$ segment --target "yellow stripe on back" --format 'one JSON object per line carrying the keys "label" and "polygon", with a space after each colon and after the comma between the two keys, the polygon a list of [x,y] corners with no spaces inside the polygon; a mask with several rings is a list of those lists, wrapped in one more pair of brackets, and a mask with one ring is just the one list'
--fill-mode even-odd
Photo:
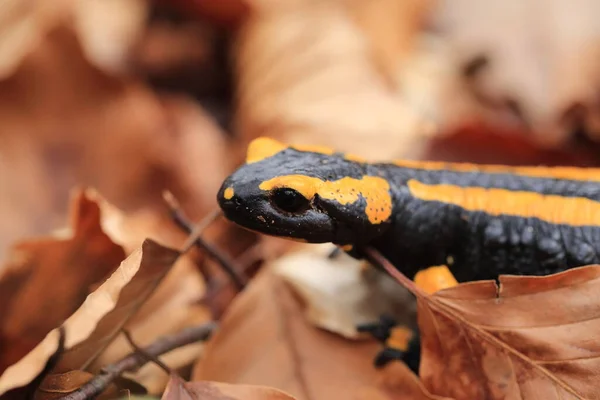
{"label": "yellow stripe on back", "polygon": [[512,191],[504,189],[473,187],[462,187],[446,184],[428,185],[413,179],[408,182],[409,191],[415,198],[427,201],[437,201],[458,206],[466,210],[484,212],[494,216],[501,215],[509,215],[519,217],[534,217],[550,223],[580,226],[589,225],[600,225],[600,203],[586,198],[576,197],[566,197],[555,195],[546,195],[534,192],[518,191]]}
{"label": "yellow stripe on back", "polygon": [[392,164],[400,167],[433,171],[438,171],[445,170],[459,172],[503,173],[529,177],[573,180],[582,181],[595,181],[600,182],[600,169],[596,168],[556,167],[546,167],[524,166],[517,167],[498,165],[487,165],[467,163],[452,163],[428,161],[397,160]]}
{"label": "yellow stripe on back", "polygon": [[[445,170],[459,172],[502,173],[528,177],[561,179],[583,181],[591,181],[600,182],[600,168],[594,168],[521,166],[517,167],[501,165],[490,165],[466,163],[454,163],[430,161],[396,160],[391,163],[399,167],[432,171],[440,171]],[[305,152],[312,152],[331,156],[337,152],[333,149],[323,146],[295,145],[289,146],[271,138],[265,137],[259,137],[251,142],[248,148],[246,162],[251,163],[261,161],[289,148]],[[367,161],[361,157],[350,154],[345,154],[344,159],[363,163]]]}
{"label": "yellow stripe on back", "polygon": [[[278,153],[288,148],[303,152],[308,152],[326,155],[332,155],[336,153],[336,150],[325,146],[313,145],[286,145],[274,139],[266,137],[260,137],[255,139],[249,144],[246,157],[246,162],[248,164],[260,161],[273,156]],[[364,163],[366,160],[359,156],[351,154],[344,154],[344,159],[351,161]]]}

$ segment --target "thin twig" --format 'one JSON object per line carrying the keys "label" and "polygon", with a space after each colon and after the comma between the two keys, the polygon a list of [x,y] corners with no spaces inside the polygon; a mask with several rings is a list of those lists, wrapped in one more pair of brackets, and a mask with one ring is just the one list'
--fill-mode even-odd
{"label": "thin twig", "polygon": [[390,263],[380,252],[375,249],[371,247],[366,247],[364,250],[367,259],[372,263],[383,268],[389,274],[401,284],[405,287],[413,294],[417,297],[426,297],[429,295],[420,288],[410,279],[403,274]]}
{"label": "thin twig", "polygon": [[[100,394],[118,377],[125,372],[133,371],[144,365],[148,362],[147,358],[142,354],[136,351],[117,362],[104,367],[101,372],[84,385],[77,390],[61,398],[61,400],[88,400],[93,399]],[[175,349],[195,342],[207,340],[216,328],[216,324],[213,322],[187,328],[177,333],[160,338],[148,346],[142,349],[144,353],[154,358]]]}
{"label": "thin twig", "polygon": [[170,375],[174,374],[174,371],[159,359],[158,356],[154,356],[148,353],[142,348],[137,345],[134,340],[131,334],[128,330],[122,329],[122,332],[132,348],[139,354],[146,358],[146,360],[154,363],[161,368],[165,372]]}
{"label": "thin twig", "polygon": [[[189,223],[188,226],[189,236],[184,244],[182,249],[182,253],[186,253],[193,247],[198,243],[196,242],[204,240],[201,237],[201,236],[205,229],[213,223],[221,214],[220,210],[216,209],[211,212],[203,218],[200,222],[193,226]],[[183,213],[179,212],[180,216],[183,217]]]}
{"label": "thin twig", "polygon": [[165,192],[163,197],[170,210],[173,221],[181,228],[190,235],[183,248],[183,252],[187,252],[192,245],[197,246],[218,262],[235,285],[238,290],[242,290],[247,285],[248,281],[246,277],[240,274],[235,262],[226,255],[207,242],[200,236],[201,232],[221,214],[219,210],[209,214],[194,228],[182,211],[173,195],[169,192]]}

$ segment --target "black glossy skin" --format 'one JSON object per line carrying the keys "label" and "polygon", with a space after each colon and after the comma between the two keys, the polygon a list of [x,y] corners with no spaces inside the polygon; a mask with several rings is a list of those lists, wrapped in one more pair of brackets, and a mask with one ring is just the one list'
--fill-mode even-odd
{"label": "black glossy skin", "polygon": [[[358,252],[362,245],[369,244],[375,247],[400,270],[410,277],[429,266],[447,264],[459,282],[497,278],[499,274],[544,275],[579,266],[600,262],[600,226],[576,226],[552,224],[538,219],[509,216],[491,216],[483,212],[467,211],[458,206],[435,201],[423,201],[412,196],[406,185],[409,178],[428,184],[443,183],[466,187],[500,188],[572,197],[584,197],[600,202],[600,183],[595,182],[526,177],[507,174],[471,172],[433,171],[399,167],[391,164],[365,164],[347,160],[341,155],[326,155],[288,149],[259,162],[242,166],[225,181],[218,195],[218,201],[227,218],[247,228],[271,235],[303,239],[309,242],[332,242],[338,244],[353,244]],[[385,224],[373,225],[367,219],[364,212],[365,201],[345,206],[316,197],[306,212],[301,214],[283,213],[271,204],[268,193],[257,188],[261,182],[278,175],[300,174],[328,180],[336,180],[346,177],[360,178],[367,175],[384,177],[389,183],[393,202],[392,216]],[[223,199],[223,190],[228,187],[233,187],[236,195],[230,200]]]}

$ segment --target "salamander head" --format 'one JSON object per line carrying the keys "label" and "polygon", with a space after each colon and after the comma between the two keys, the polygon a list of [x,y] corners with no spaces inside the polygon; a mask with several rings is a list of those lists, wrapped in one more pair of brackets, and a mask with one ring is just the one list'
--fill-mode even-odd
{"label": "salamander head", "polygon": [[246,163],[225,180],[218,194],[218,201],[227,218],[246,228],[270,235],[303,240],[314,243],[332,242],[338,244],[365,243],[382,234],[389,225],[392,209],[392,201],[389,184],[383,177],[366,175],[367,166],[351,157],[320,147],[287,146],[269,138],[258,138],[249,145]]}

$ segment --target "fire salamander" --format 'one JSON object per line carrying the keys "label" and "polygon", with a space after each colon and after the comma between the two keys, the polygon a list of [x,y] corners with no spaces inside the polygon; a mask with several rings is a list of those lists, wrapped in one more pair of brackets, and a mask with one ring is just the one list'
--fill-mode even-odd
{"label": "fire salamander", "polygon": [[368,244],[377,249],[401,271],[431,292],[465,281],[495,279],[501,274],[526,275],[545,275],[584,265],[600,262],[600,170],[565,167],[516,167],[435,162],[397,161],[382,163],[369,163],[355,156],[340,153],[328,148],[305,146],[288,146],[268,138],[259,138],[250,143],[245,164],[225,180],[218,194],[218,202],[227,218],[243,227],[266,234],[314,243],[332,242],[342,247],[355,257],[360,257],[360,248]]}

